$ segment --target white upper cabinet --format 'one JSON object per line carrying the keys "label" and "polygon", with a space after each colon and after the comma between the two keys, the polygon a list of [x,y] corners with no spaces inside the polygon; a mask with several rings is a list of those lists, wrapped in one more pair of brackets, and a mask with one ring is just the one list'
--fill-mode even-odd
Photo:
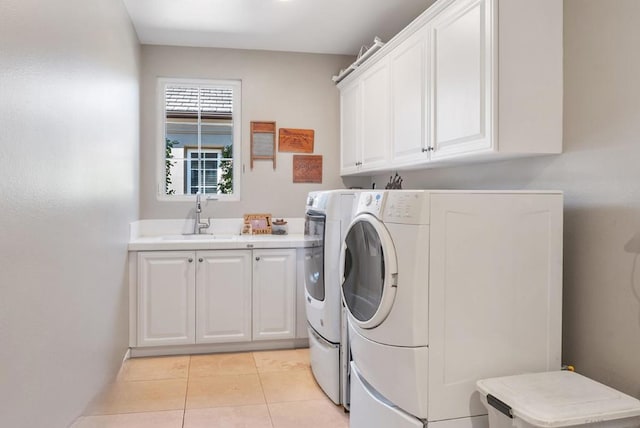
{"label": "white upper cabinet", "polygon": [[362,78],[345,88],[341,93],[341,172],[345,174],[372,171],[385,166],[388,161],[389,145],[389,70],[387,61],[382,61],[377,63],[363,74]]}
{"label": "white upper cabinet", "polygon": [[340,99],[341,123],[341,171],[345,174],[357,172],[360,165],[360,145],[361,133],[360,129],[361,119],[361,114],[359,110],[360,104],[360,82],[356,81],[341,90]]}
{"label": "white upper cabinet", "polygon": [[384,167],[388,160],[389,124],[389,72],[388,61],[383,59],[364,73],[361,78],[362,92],[362,115],[361,170],[369,170]]}
{"label": "white upper cabinet", "polygon": [[338,85],[341,92],[342,175],[379,173],[384,171],[435,167],[465,162],[496,160],[532,155],[561,153],[562,147],[563,9],[562,2],[554,0],[439,0]]}
{"label": "white upper cabinet", "polygon": [[432,71],[430,82],[433,108],[431,116],[433,152],[432,159],[444,158],[490,149],[492,145],[491,132],[491,118],[492,59],[490,54],[491,18],[490,1],[478,0],[459,0],[437,15],[430,25],[430,55]]}
{"label": "white upper cabinet", "polygon": [[430,145],[427,139],[427,97],[425,79],[427,71],[425,58],[427,41],[427,35],[425,30],[420,30],[402,43],[390,53],[391,73],[391,128],[392,132],[391,145],[391,162],[398,166],[415,163],[418,158],[426,162],[429,158]]}

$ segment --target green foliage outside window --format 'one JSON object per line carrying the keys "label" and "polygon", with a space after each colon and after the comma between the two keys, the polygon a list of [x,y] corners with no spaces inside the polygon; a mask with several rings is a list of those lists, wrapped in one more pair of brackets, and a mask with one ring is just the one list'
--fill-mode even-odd
{"label": "green foliage outside window", "polygon": [[222,153],[222,159],[220,162],[221,176],[218,185],[218,193],[225,194],[233,194],[233,169],[232,160],[233,154],[231,145],[228,145],[223,148]]}
{"label": "green foliage outside window", "polygon": [[170,185],[172,184],[171,175],[171,167],[175,164],[169,159],[173,158],[172,149],[174,145],[180,142],[173,140],[165,139],[165,189],[167,195],[171,195],[175,194],[175,189],[170,189]]}

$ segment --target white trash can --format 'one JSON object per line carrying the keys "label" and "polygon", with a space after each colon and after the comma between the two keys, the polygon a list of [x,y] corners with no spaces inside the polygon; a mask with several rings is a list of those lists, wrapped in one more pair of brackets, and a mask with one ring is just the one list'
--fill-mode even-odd
{"label": "white trash can", "polygon": [[484,404],[488,411],[489,423],[490,428],[568,427],[613,428],[640,427],[640,401],[632,397],[576,373],[568,371],[556,371],[503,377],[480,380],[476,384]]}

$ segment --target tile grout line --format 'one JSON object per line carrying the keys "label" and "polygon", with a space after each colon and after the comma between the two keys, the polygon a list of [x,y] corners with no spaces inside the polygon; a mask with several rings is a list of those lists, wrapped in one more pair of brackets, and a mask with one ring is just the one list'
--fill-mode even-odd
{"label": "tile grout line", "polygon": [[264,389],[261,376],[260,377],[260,372],[258,369],[258,365],[255,356],[255,352],[252,352],[252,357],[254,361],[254,363],[256,367],[256,372],[258,376],[258,378],[265,403],[266,408],[269,415],[270,423],[272,428],[275,428],[275,426],[269,405]]}
{"label": "tile grout line", "polygon": [[187,366],[187,382],[185,390],[185,394],[183,410],[183,414],[181,428],[184,428],[186,416],[186,407],[188,394],[190,375],[190,369],[192,357],[192,355],[189,355],[189,362]]}

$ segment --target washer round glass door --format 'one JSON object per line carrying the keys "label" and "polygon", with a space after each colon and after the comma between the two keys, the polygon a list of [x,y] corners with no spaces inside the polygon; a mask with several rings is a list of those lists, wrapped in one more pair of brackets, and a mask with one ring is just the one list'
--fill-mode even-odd
{"label": "washer round glass door", "polygon": [[370,214],[361,214],[354,219],[348,229],[343,245],[341,255],[342,267],[342,293],[345,304],[356,323],[363,328],[374,328],[384,321],[391,309],[395,297],[397,281],[397,263],[394,245],[388,231],[380,221]]}
{"label": "washer round glass door", "polygon": [[326,220],[326,215],[318,212],[308,211],[305,216],[305,238],[312,239],[316,239],[317,243],[310,247],[306,248],[304,261],[305,277],[305,287],[310,297],[321,302],[325,300],[324,263],[324,255],[325,245],[324,240]]}

